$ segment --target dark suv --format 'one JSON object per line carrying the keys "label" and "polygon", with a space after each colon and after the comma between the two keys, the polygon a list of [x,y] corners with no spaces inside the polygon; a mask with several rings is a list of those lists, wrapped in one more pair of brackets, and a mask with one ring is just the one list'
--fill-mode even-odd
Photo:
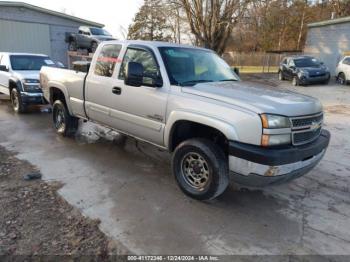
{"label": "dark suv", "polygon": [[292,56],[290,57],[285,57],[281,63],[279,69],[278,73],[279,77],[279,80],[292,80],[293,85],[296,86],[301,85],[305,85],[317,83],[328,84],[330,77],[330,73],[328,68],[321,62],[317,59],[313,57],[309,56]]}

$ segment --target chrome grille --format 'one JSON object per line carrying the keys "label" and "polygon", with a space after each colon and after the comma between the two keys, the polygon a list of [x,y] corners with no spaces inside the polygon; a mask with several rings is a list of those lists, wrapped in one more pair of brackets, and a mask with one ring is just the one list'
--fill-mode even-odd
{"label": "chrome grille", "polygon": [[309,143],[313,141],[319,137],[321,133],[323,121],[323,113],[322,113],[314,115],[299,117],[291,118],[292,128],[292,138],[293,145],[300,145]]}

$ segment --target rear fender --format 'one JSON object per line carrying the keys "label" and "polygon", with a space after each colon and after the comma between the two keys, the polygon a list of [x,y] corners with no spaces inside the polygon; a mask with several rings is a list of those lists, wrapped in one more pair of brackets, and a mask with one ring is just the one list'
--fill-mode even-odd
{"label": "rear fender", "polygon": [[[70,97],[66,87],[61,83],[54,81],[49,81],[48,84],[49,88],[50,96],[51,97],[53,89],[55,88],[60,90],[64,95],[66,103],[67,108],[70,114],[73,115],[72,109],[70,103]],[[53,100],[52,103],[54,102]]]}

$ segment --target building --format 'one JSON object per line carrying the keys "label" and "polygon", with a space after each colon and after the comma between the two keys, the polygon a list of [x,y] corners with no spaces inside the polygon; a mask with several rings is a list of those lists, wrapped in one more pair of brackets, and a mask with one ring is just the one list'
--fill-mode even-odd
{"label": "building", "polygon": [[326,64],[330,69],[332,74],[334,74],[337,64],[340,60],[345,54],[349,54],[350,50],[350,17],[345,17],[343,18],[333,19],[320,22],[314,23],[308,25],[308,31],[304,53],[314,56],[318,58]]}
{"label": "building", "polygon": [[0,52],[22,52],[47,54],[54,60],[67,64],[67,45],[65,42],[65,32],[78,32],[78,27],[82,25],[97,27],[103,27],[105,25],[47,9],[21,2],[0,1]]}

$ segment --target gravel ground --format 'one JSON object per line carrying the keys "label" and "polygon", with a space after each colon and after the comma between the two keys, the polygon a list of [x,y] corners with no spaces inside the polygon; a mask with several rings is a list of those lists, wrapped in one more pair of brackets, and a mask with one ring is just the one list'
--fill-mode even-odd
{"label": "gravel ground", "polygon": [[7,256],[20,255],[22,259],[35,255],[61,255],[59,256],[68,255],[87,256],[92,255],[100,261],[109,260],[109,255],[122,253],[113,242],[104,235],[98,228],[100,221],[88,219],[83,216],[58,195],[57,190],[62,186],[58,183],[47,183],[40,180],[25,181],[22,176],[29,173],[40,171],[27,162],[18,159],[11,153],[0,146],[0,210],[0,256]]}

